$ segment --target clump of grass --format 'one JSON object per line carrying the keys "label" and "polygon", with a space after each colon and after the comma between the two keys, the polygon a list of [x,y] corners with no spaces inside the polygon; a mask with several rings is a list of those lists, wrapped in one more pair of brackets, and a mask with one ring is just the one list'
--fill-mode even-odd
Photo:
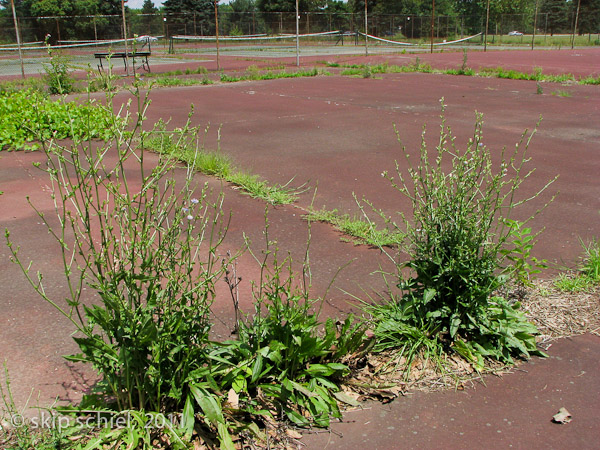
{"label": "clump of grass", "polygon": [[317,221],[331,224],[338,230],[351,238],[351,242],[355,244],[365,244],[377,247],[395,247],[400,245],[404,237],[401,233],[387,229],[378,229],[374,223],[363,217],[352,217],[348,214],[339,214],[337,210],[325,210],[327,209],[316,210],[310,209],[304,217],[310,221]]}
{"label": "clump of grass", "polygon": [[164,76],[160,76],[151,81],[155,86],[164,87],[186,86],[201,85],[206,85],[209,80],[205,78],[201,79],[191,78],[176,78]]}
{"label": "clump of grass", "polygon": [[600,85],[600,76],[596,77],[589,76],[589,77],[584,78],[579,81],[580,84],[589,85]]}
{"label": "clump of grass", "polygon": [[570,92],[562,90],[557,90],[559,91],[555,91],[551,92],[551,95],[561,97],[572,97],[572,95]]}
{"label": "clump of grass", "polygon": [[586,244],[583,240],[579,240],[583,250],[582,262],[578,271],[573,273],[561,273],[554,282],[554,286],[561,291],[573,293],[588,291],[600,284],[600,245],[598,240],[594,239]]}
{"label": "clump of grass", "polygon": [[364,69],[358,68],[350,67],[341,71],[341,75],[344,76],[358,76],[362,74],[363,70]]}
{"label": "clump of grass", "polygon": [[272,79],[290,78],[313,77],[321,75],[330,75],[329,72],[320,70],[315,68],[308,70],[300,70],[293,72],[282,71],[276,72],[269,70],[265,72],[261,72],[257,70],[251,70],[246,74],[238,77],[229,75],[222,73],[220,77],[220,81],[229,83],[234,82],[245,81],[274,80]]}

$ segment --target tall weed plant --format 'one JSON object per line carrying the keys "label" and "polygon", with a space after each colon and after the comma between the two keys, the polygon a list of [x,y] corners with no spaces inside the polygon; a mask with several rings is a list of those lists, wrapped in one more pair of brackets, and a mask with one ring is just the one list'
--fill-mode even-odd
{"label": "tall weed plant", "polygon": [[[397,261],[397,285],[403,293],[390,304],[375,308],[375,317],[389,319],[388,308],[401,313],[393,315],[401,327],[414,327],[447,348],[452,347],[468,359],[481,365],[481,357],[489,356],[509,363],[514,355],[536,353],[535,328],[527,323],[517,304],[511,304],[494,294],[507,280],[503,274],[503,247],[511,235],[510,219],[513,209],[531,199],[520,200],[516,193],[532,172],[527,168],[529,143],[535,132],[523,135],[513,152],[501,151],[499,163],[493,163],[491,151],[483,143],[481,115],[477,115],[474,133],[464,150],[455,146],[455,139],[445,120],[445,106],[442,98],[442,113],[439,140],[433,153],[427,146],[424,131],[416,165],[404,147],[408,176],[397,162],[395,177],[384,173],[399,194],[408,198],[412,205],[412,217],[403,217],[403,226],[408,236],[403,249],[408,256],[408,261]],[[536,197],[549,187],[551,180],[531,198]],[[385,330],[389,329],[389,323],[385,322]]]}
{"label": "tall weed plant", "polygon": [[[236,313],[238,339],[217,345],[211,356],[214,362],[204,376],[215,379],[220,390],[229,392],[240,409],[257,416],[268,416],[303,427],[313,426],[328,427],[331,417],[342,418],[338,402],[358,404],[340,390],[339,381],[351,372],[347,362],[351,354],[358,352],[363,342],[364,324],[355,322],[351,315],[339,323],[330,318],[321,323],[320,312],[323,298],[311,298],[307,249],[301,276],[295,272],[290,254],[281,259],[276,242],[269,239],[268,217],[265,230],[266,248],[259,254],[252,253],[261,269],[260,281],[253,283],[254,314]],[[237,280],[229,277],[233,298],[237,298]]]}
{"label": "tall weed plant", "polygon": [[49,64],[42,64],[46,74],[44,78],[48,86],[49,94],[59,94],[61,95],[73,92],[75,80],[71,74],[71,69],[69,57],[59,51],[53,50],[48,41],[49,36],[46,36],[46,42],[47,52],[50,59]]}
{"label": "tall weed plant", "polygon": [[[194,399],[196,408],[188,407],[184,422],[187,430],[194,427],[196,412],[215,411],[215,399],[191,374],[206,362],[211,325],[210,308],[215,296],[216,284],[224,274],[229,260],[218,252],[227,230],[227,221],[222,212],[222,196],[212,196],[206,187],[195,189],[192,180],[193,169],[188,167],[184,181],[175,182],[174,159],[162,158],[154,165],[148,165],[143,150],[136,141],[148,103],[135,91],[139,104],[137,117],[133,117],[123,108],[111,125],[112,139],[103,146],[76,138],[72,147],[64,147],[51,140],[41,142],[47,158],[42,168],[50,179],[55,213],[51,218],[31,204],[59,246],[68,292],[65,300],[49,297],[42,273],[34,273],[7,230],[6,239],[13,258],[37,293],[70,321],[76,330],[74,338],[81,352],[66,359],[91,364],[102,377],[93,394],[88,395],[80,406],[84,409],[107,408],[117,411],[151,411],[159,413],[180,412]],[[218,433],[223,443],[228,441],[227,428],[220,427]],[[95,298],[84,298],[86,287],[95,291]]]}

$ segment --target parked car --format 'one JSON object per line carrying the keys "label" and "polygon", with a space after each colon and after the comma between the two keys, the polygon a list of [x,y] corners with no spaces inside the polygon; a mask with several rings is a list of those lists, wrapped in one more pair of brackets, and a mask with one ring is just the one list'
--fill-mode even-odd
{"label": "parked car", "polygon": [[518,31],[512,31],[507,34],[510,36],[523,36],[523,33]]}

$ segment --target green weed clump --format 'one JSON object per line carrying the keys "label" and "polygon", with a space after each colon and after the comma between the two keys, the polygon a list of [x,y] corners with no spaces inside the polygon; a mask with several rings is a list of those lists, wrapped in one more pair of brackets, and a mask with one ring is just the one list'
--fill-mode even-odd
{"label": "green weed clump", "polygon": [[[211,356],[215,362],[205,375],[214,377],[222,391],[234,392],[239,405],[245,409],[256,414],[261,410],[270,409],[279,420],[287,420],[297,426],[305,427],[313,425],[327,427],[332,417],[341,418],[338,402],[357,405],[357,402],[342,392],[339,386],[339,381],[351,371],[345,362],[350,354],[357,352],[363,343],[364,324],[355,323],[351,316],[336,324],[334,320],[329,319],[323,324],[319,319],[322,300],[311,298],[309,294],[308,253],[303,265],[302,280],[298,280],[292,268],[292,259],[288,256],[280,261],[276,242],[269,240],[268,221],[265,231],[267,245],[260,255],[253,255],[261,267],[261,279],[253,286],[254,314],[246,316],[241,312],[236,312],[238,340],[220,343]],[[230,279],[233,297],[237,298],[237,280]]]}
{"label": "green weed clump", "polygon": [[588,291],[597,287],[600,283],[600,245],[597,239],[592,239],[588,244],[581,240],[580,241],[583,251],[582,261],[578,271],[569,274],[561,273],[554,282],[554,286],[561,291],[574,293]]}
{"label": "green weed clump", "polygon": [[[478,115],[473,136],[463,151],[457,148],[443,113],[439,142],[434,152],[428,150],[424,135],[416,164],[404,148],[408,170],[407,177],[397,163],[395,177],[385,174],[396,191],[412,202],[413,218],[404,217],[403,226],[408,240],[402,249],[408,256],[408,261],[397,261],[397,286],[401,293],[392,296],[391,301],[368,309],[373,315],[380,348],[396,345],[387,338],[391,330],[407,338],[407,342],[429,342],[446,349],[452,349],[481,369],[485,357],[511,363],[513,356],[539,354],[535,341],[535,327],[527,322],[517,303],[511,303],[496,293],[508,280],[501,274],[503,247],[514,231],[508,220],[514,207],[522,203],[516,199],[517,190],[530,173],[525,167],[527,160],[526,152],[533,132],[523,145],[524,135],[512,154],[502,152],[500,165],[493,164],[490,152],[482,141],[482,117]],[[528,268],[526,261],[515,270],[520,277]],[[527,230],[517,228],[516,236],[528,235]],[[529,257],[527,253],[513,256],[517,260]],[[551,181],[539,191],[538,196],[549,186]],[[528,247],[519,246],[520,250],[529,251]]]}
{"label": "green weed clump", "polygon": [[364,217],[352,217],[348,214],[340,214],[335,210],[325,210],[327,209],[316,210],[310,209],[304,218],[310,221],[317,221],[331,224],[338,230],[346,235],[351,237],[352,242],[356,244],[365,244],[377,247],[392,247],[399,246],[402,242],[405,236],[396,230],[392,231],[387,228],[382,229],[377,228],[376,224]]}
{"label": "green weed clump", "polygon": [[79,104],[61,99],[54,101],[38,91],[28,89],[11,92],[5,91],[0,92],[0,115],[3,119],[0,123],[0,150],[38,149],[42,142],[53,139],[77,138],[81,139],[88,138],[108,139],[110,135],[109,128],[120,120],[113,116],[112,112],[102,105],[92,102]]}
{"label": "green weed clump", "polygon": [[62,95],[71,93],[74,89],[74,83],[75,81],[70,72],[70,62],[68,57],[59,51],[54,51],[47,43],[47,51],[50,58],[50,64],[42,64],[46,73],[44,78],[48,86],[50,94],[58,94]]}

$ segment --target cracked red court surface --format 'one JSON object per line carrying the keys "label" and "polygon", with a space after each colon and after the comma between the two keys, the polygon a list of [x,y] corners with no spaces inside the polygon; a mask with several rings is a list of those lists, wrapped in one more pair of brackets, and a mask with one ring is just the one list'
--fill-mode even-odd
{"label": "cracked red court surface", "polygon": [[[441,98],[446,106],[446,120],[461,148],[473,134],[476,112],[483,113],[483,141],[497,161],[504,146],[511,151],[527,129],[531,132],[542,117],[528,150],[534,172],[523,186],[523,197],[530,196],[558,174],[558,178],[542,195],[515,212],[521,219],[542,208],[556,193],[556,198],[530,223],[535,230],[544,229],[533,254],[552,263],[546,277],[566,266],[575,268],[581,253],[580,241],[600,236],[600,128],[598,124],[600,89],[596,86],[544,83],[541,95],[534,81],[412,73],[383,75],[369,79],[335,76],[234,83],[152,90],[147,124],[170,119],[168,127],[183,127],[193,103],[193,125],[208,126],[203,145],[229,155],[238,166],[275,183],[309,187],[294,205],[269,208],[270,236],[277,239],[279,248],[300,260],[305,253],[308,231],[303,215],[310,205],[358,215],[356,200],[366,198],[387,214],[409,213],[408,204],[381,175],[385,171],[393,172],[396,159],[404,170],[401,146],[416,154],[424,125],[428,144],[433,148],[439,137]],[[369,404],[365,411],[347,413],[343,423],[333,425],[335,434],[304,437],[308,448],[444,448],[462,448],[477,445],[522,448],[594,448],[600,440],[598,428],[600,337],[587,335],[557,342],[549,351],[551,358],[523,364],[515,374],[486,379],[486,385],[462,391],[411,395],[389,405]],[[0,337],[1,359],[6,360],[17,402],[22,406],[33,391],[31,404],[47,405],[57,397],[62,401],[76,401],[96,378],[87,367],[69,366],[60,356],[77,351],[70,335],[72,326],[32,291],[17,266],[9,262],[8,248],[0,246]],[[0,161],[0,224],[9,230],[24,259],[34,261],[33,269],[43,271],[48,293],[62,300],[65,290],[58,248],[37,216],[27,204],[26,195],[44,212],[52,214],[48,178],[31,164],[44,158],[41,153],[1,152]],[[312,224],[310,253],[312,284],[315,295],[327,294],[322,312],[330,316],[360,312],[355,299],[385,291],[381,278],[373,272],[393,265],[379,250],[342,241],[341,235],[327,224]],[[530,70],[547,63],[551,70],[598,76],[600,52],[588,49],[575,51],[493,52],[469,55],[469,62],[523,68],[528,54]],[[198,174],[198,183],[208,182],[214,191],[224,190],[226,212],[233,215],[225,245],[229,250],[242,247],[245,233],[256,250],[264,246],[264,203],[241,194],[226,183]],[[216,336],[225,337],[233,324],[233,308],[224,282],[214,306]],[[462,54],[443,53],[420,57],[432,65],[462,64]],[[258,276],[256,263],[246,254],[240,260],[238,271],[247,281]],[[572,412],[573,421],[565,426],[548,423],[561,406]],[[242,287],[242,307],[250,312],[249,283]],[[385,57],[355,57],[353,61],[380,63]],[[254,62],[231,58],[230,65],[242,68]],[[129,95],[121,92],[115,100],[124,102]],[[571,61],[587,61],[579,66],[568,67]]]}

